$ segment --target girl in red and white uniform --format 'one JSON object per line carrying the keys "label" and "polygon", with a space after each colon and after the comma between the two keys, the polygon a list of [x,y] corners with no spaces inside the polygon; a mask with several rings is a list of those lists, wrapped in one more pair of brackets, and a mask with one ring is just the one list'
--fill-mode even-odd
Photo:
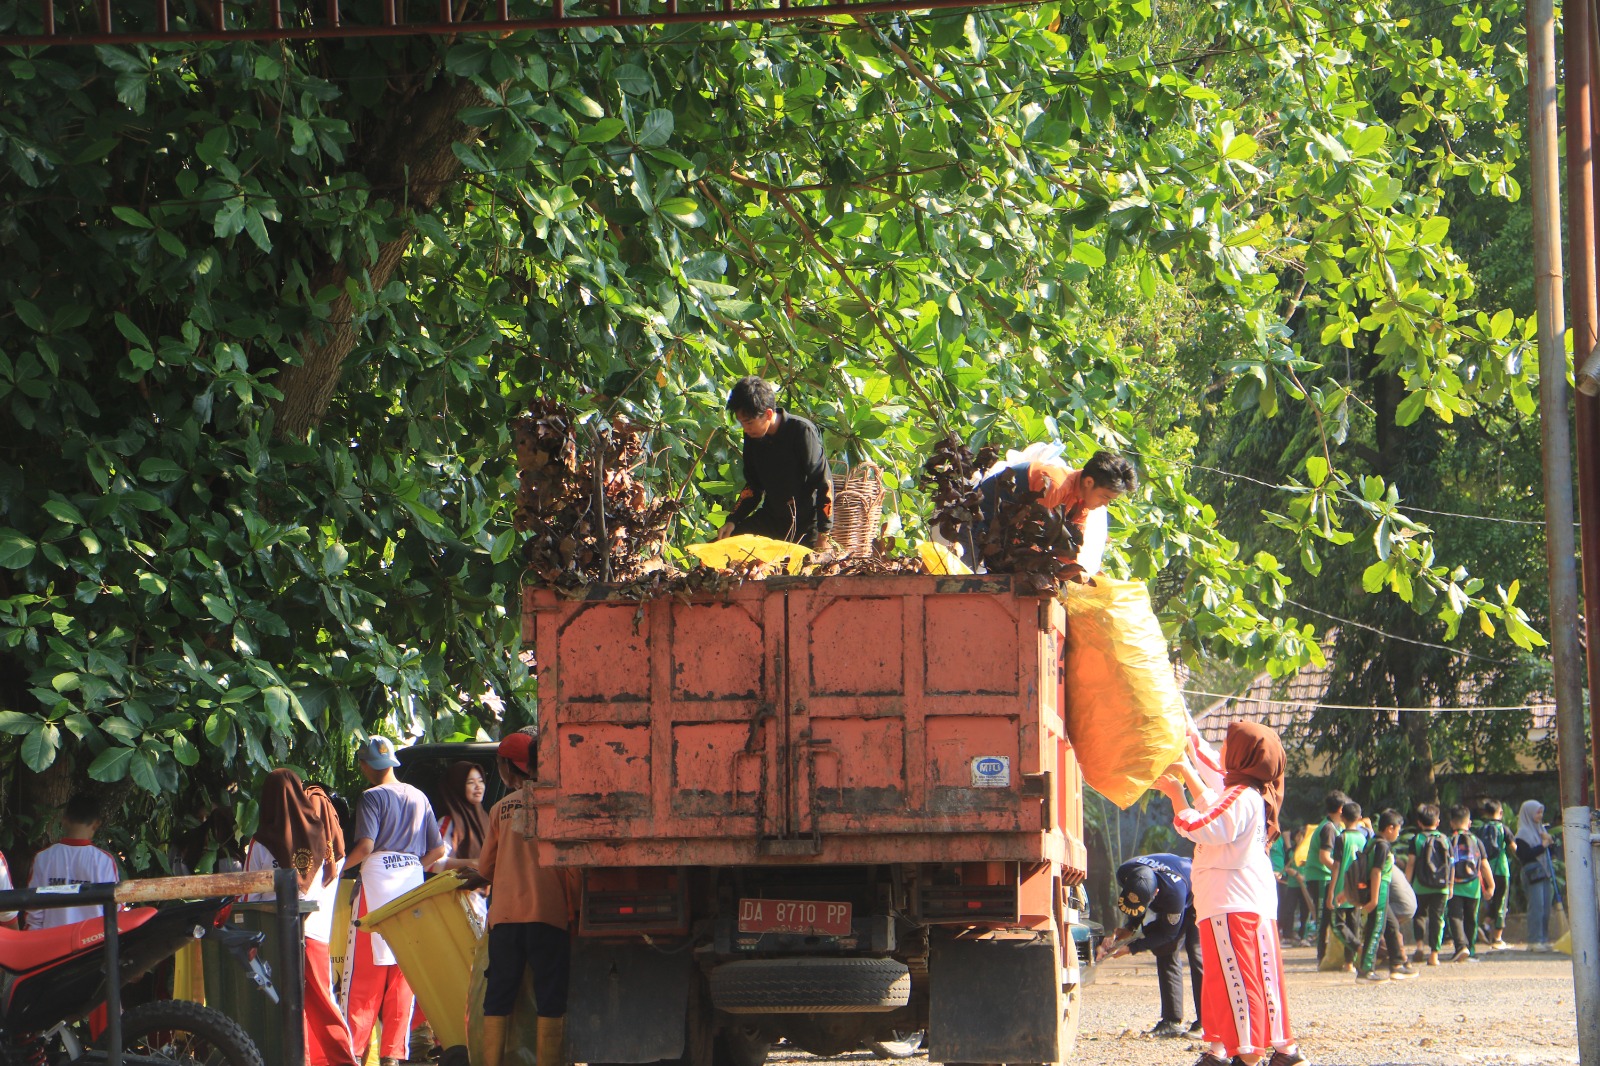
{"label": "girl in red and white uniform", "polygon": [[[305,918],[305,1015],[306,1061],[309,1066],[355,1066],[359,1062],[348,1025],[332,993],[329,948],[337,890],[344,859],[344,839],[338,817],[327,794],[318,786],[306,787],[297,774],[285,768],[268,773],[261,792],[258,829],[246,852],[245,870],[295,869],[300,899],[316,902],[317,910]],[[252,901],[275,900],[274,893],[252,895]]]}
{"label": "girl in red and white uniform", "polygon": [[1267,848],[1277,834],[1285,771],[1284,753],[1275,731],[1255,723],[1232,723],[1220,754],[1192,732],[1189,741],[1190,761],[1179,762],[1156,786],[1174,802],[1176,832],[1195,843],[1192,872],[1193,895],[1204,960],[1201,1018],[1208,1047],[1195,1066],[1226,1066],[1233,1057],[1249,1066],[1268,1060],[1267,1066],[1300,1066],[1307,1062],[1292,1037],[1284,993],[1282,958],[1277,923],[1277,890]]}

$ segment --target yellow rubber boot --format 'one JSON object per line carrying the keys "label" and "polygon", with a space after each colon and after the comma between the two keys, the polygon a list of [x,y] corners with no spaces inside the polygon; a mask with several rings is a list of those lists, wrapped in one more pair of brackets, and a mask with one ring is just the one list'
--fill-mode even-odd
{"label": "yellow rubber boot", "polygon": [[566,1066],[564,1059],[565,1051],[564,1043],[565,1031],[565,1017],[555,1018],[541,1017],[537,1019],[536,1053],[537,1066]]}
{"label": "yellow rubber boot", "polygon": [[471,1066],[502,1066],[506,1033],[509,1020],[507,1016],[484,1015],[483,1020],[483,1061]]}

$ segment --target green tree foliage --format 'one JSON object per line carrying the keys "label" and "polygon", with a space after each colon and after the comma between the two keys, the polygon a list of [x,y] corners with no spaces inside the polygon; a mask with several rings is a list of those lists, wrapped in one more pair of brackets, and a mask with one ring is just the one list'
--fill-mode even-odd
{"label": "green tree foliage", "polygon": [[[1480,20],[1512,18],[1508,0],[1454,4],[1449,27],[1429,31],[1381,1],[1151,5],[1149,0],[1085,0],[920,17],[419,40],[11,51],[0,86],[1,235],[8,253],[0,282],[0,721],[28,770],[132,785],[147,808],[208,808],[276,762],[336,767],[354,734],[378,728],[436,737],[477,731],[486,687],[528,716],[533,692],[517,657],[518,548],[509,527],[508,421],[532,394],[554,395],[655,429],[649,478],[688,502],[678,538],[705,536],[737,471],[719,400],[731,375],[765,372],[827,429],[831,448],[888,469],[905,527],[918,525],[917,454],[943,428],[1017,443],[1057,435],[1077,454],[1108,444],[1140,455],[1147,486],[1117,512],[1126,525],[1116,566],[1163,585],[1164,616],[1188,652],[1287,670],[1320,657],[1311,624],[1284,611],[1285,564],[1224,530],[1195,459],[1193,385],[1222,381],[1260,414],[1314,410],[1324,443],[1314,456],[1287,453],[1279,474],[1306,477],[1280,521],[1289,553],[1318,558],[1340,544],[1383,567],[1377,586],[1455,626],[1468,616],[1495,622],[1520,646],[1538,642],[1519,608],[1443,557],[1383,474],[1351,472],[1336,445],[1365,409],[1354,382],[1318,372],[1318,357],[1359,343],[1404,392],[1395,419],[1470,420],[1501,397],[1528,398],[1527,324],[1479,298],[1440,209],[1450,188],[1512,198],[1516,135],[1505,108],[1521,77],[1516,51],[1482,36]],[[1206,375],[1168,359],[1204,338]],[[1353,545],[1358,520],[1389,532]]]}

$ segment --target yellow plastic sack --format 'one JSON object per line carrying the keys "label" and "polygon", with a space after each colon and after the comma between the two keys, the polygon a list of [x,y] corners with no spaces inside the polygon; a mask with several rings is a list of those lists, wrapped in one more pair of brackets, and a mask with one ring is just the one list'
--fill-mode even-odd
{"label": "yellow plastic sack", "polygon": [[1167,654],[1167,646],[1143,584],[1098,576],[1094,585],[1070,584],[1060,593],[1068,615],[1065,657],[1066,727],[1085,781],[1121,808],[1127,809],[1185,752],[1187,716]]}
{"label": "yellow plastic sack", "polygon": [[1347,953],[1345,944],[1333,930],[1329,930],[1324,955],[1318,966],[1319,972],[1337,972],[1342,971],[1347,961]]}
{"label": "yellow plastic sack", "polygon": [[1293,858],[1294,865],[1298,867],[1303,866],[1308,862],[1311,844],[1316,830],[1316,825],[1307,824],[1300,835]]}
{"label": "yellow plastic sack", "polygon": [[962,575],[971,574],[972,570],[957,556],[945,546],[934,542],[922,541],[917,544],[917,553],[930,575]]}
{"label": "yellow plastic sack", "polygon": [[754,561],[771,564],[786,563],[787,571],[792,574],[799,572],[811,550],[799,544],[749,534],[732,536],[719,541],[689,545],[686,550],[707,566],[721,568]]}
{"label": "yellow plastic sack", "polygon": [[[503,1062],[504,1066],[536,1066],[537,1008],[532,981],[525,972],[515,1006],[508,1022]],[[488,936],[478,939],[470,979],[467,1022],[467,1044],[470,1063],[486,1062],[483,1039],[483,1001],[486,988],[486,975],[488,964]]]}
{"label": "yellow plastic sack", "polygon": [[174,955],[174,976],[173,999],[205,1004],[204,977],[200,940],[190,940]]}

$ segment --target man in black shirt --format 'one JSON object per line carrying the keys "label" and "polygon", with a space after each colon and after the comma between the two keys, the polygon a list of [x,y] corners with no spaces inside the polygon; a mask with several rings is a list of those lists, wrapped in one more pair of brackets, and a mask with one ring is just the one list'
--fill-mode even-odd
{"label": "man in black shirt", "polygon": [[730,393],[726,406],[738,421],[744,433],[743,462],[745,486],[734,509],[718,535],[719,540],[739,532],[799,543],[824,551],[832,525],[832,484],[819,432],[813,423],[777,407],[775,391],[767,381],[753,376],[740,379]]}

